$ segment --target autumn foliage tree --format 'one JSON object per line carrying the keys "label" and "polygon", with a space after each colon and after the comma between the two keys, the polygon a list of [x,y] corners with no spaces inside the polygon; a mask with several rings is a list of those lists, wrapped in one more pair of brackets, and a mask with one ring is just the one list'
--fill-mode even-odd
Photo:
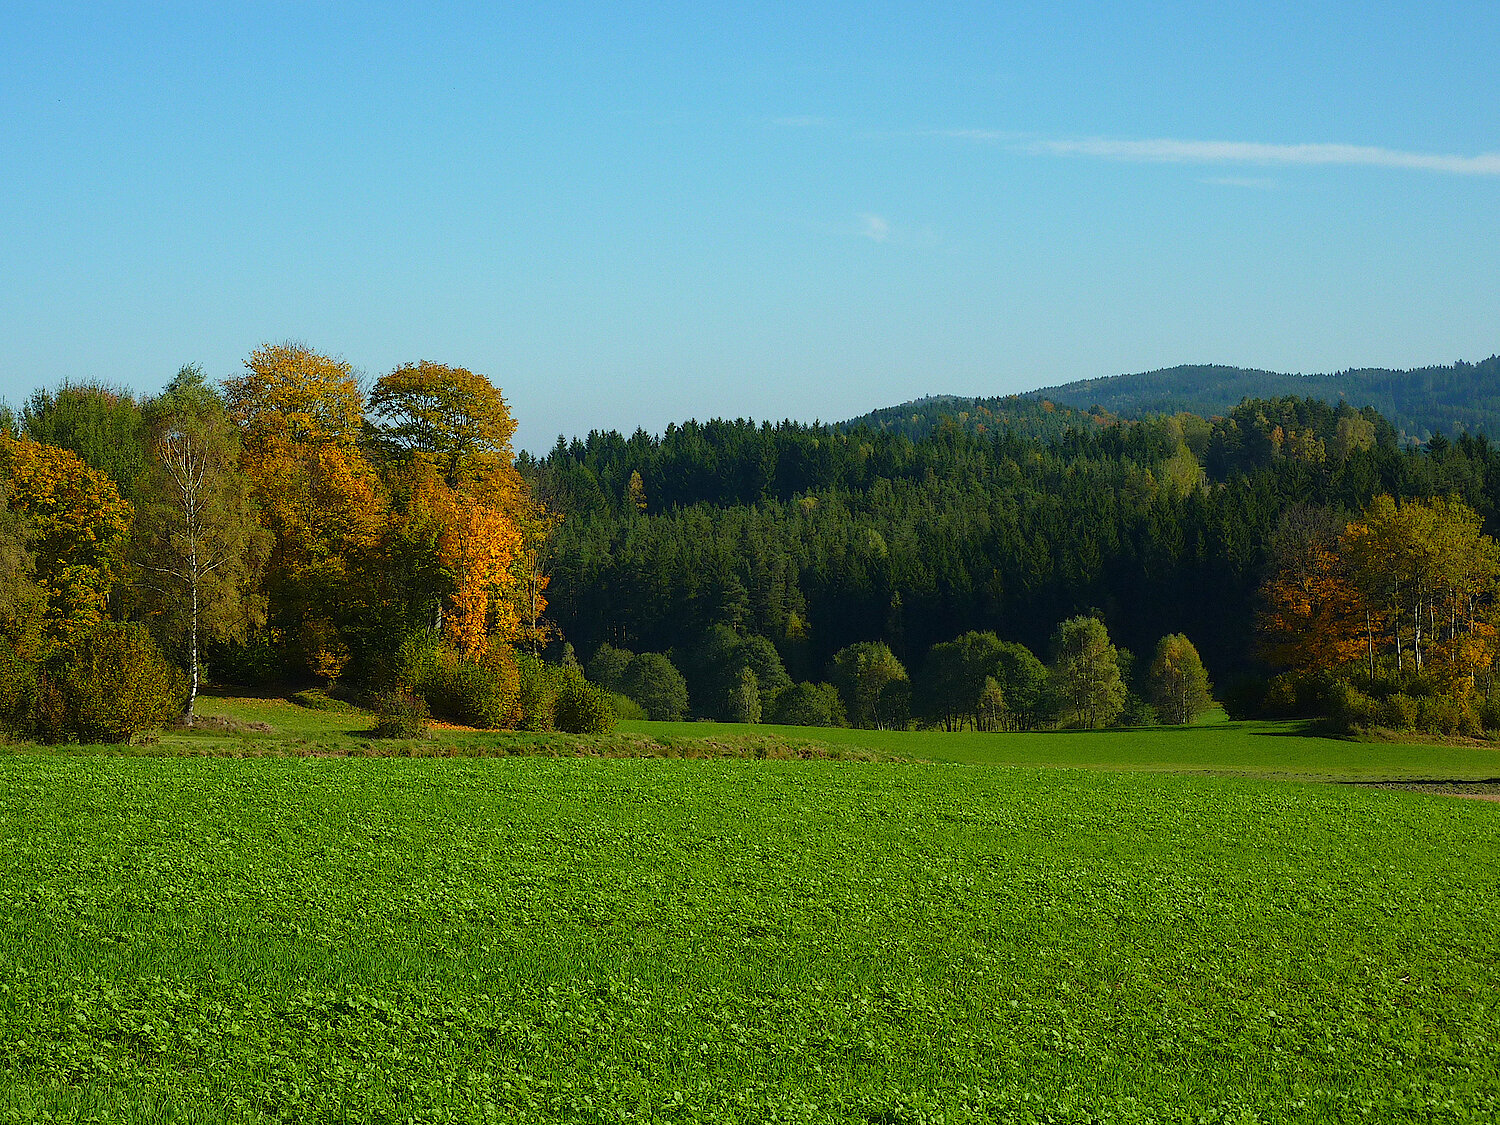
{"label": "autumn foliage tree", "polygon": [[1479,514],[1460,501],[1440,497],[1429,502],[1410,500],[1398,503],[1388,496],[1380,496],[1345,529],[1341,542],[1360,589],[1372,663],[1377,648],[1393,655],[1398,673],[1409,663],[1418,674],[1429,669],[1473,688],[1480,672],[1491,667],[1494,630],[1489,618],[1500,570],[1500,544],[1483,533]]}
{"label": "autumn foliage tree", "polygon": [[445,587],[437,615],[450,644],[467,658],[480,657],[494,640],[510,643],[536,638],[546,600],[545,546],[553,520],[531,497],[527,486],[512,463],[511,440],[516,425],[500,392],[484,377],[465,369],[425,361],[399,367],[378,381],[370,397],[371,414],[377,419],[377,442],[400,476],[409,520],[432,527]]}
{"label": "autumn foliage tree", "polygon": [[[1496,626],[1500,545],[1483,533],[1480,515],[1457,499],[1403,500],[1378,495],[1360,515],[1346,523],[1325,518],[1315,532],[1302,535],[1293,549],[1283,551],[1266,585],[1262,635],[1268,657],[1297,676],[1360,682],[1369,691],[1425,696],[1442,695],[1464,705],[1476,691],[1492,689],[1500,639]],[[1393,726],[1403,723],[1404,704],[1390,708]]]}
{"label": "autumn foliage tree", "polygon": [[387,503],[379,478],[360,446],[363,422],[363,397],[350,364],[318,353],[300,344],[286,343],[259,347],[246,362],[246,374],[225,383],[229,409],[242,431],[241,469],[249,480],[272,544],[266,582],[273,620],[285,638],[299,644],[308,668],[326,676],[333,665],[347,659],[347,650],[338,635],[337,623],[352,615],[351,601],[357,597],[350,580],[362,555],[374,549],[385,523]]}
{"label": "autumn foliage tree", "polygon": [[450,487],[458,487],[463,479],[484,468],[512,462],[511,439],[517,426],[500,392],[489,380],[464,368],[423,361],[400,366],[379,380],[370,396],[369,411],[379,427],[381,441],[433,464]]}
{"label": "autumn foliage tree", "polygon": [[32,577],[44,601],[43,617],[47,633],[56,640],[68,641],[105,620],[106,598],[120,568],[132,517],[132,506],[121,498],[113,482],[68,451],[29,440],[0,436],[0,475],[7,481],[9,510],[27,526],[27,547],[33,559]]}
{"label": "autumn foliage tree", "polygon": [[1273,665],[1304,675],[1346,664],[1360,655],[1367,624],[1349,553],[1345,549],[1342,527],[1330,512],[1301,507],[1288,510],[1278,527],[1274,541],[1275,567],[1262,590],[1264,608],[1260,624],[1262,651]]}

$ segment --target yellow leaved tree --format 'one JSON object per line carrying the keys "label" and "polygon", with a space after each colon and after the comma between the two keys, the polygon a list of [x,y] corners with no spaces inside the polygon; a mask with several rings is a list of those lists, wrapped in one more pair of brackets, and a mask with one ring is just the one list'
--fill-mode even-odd
{"label": "yellow leaved tree", "polygon": [[89,467],[74,453],[27,439],[0,435],[0,477],[4,478],[9,510],[24,526],[33,569],[31,576],[44,601],[43,618],[46,631],[53,640],[67,642],[105,620],[106,599],[120,567],[131,523],[132,508],[107,476]]}
{"label": "yellow leaved tree", "polygon": [[293,343],[263,345],[248,357],[245,374],[224,384],[229,407],[242,432],[240,467],[252,485],[263,525],[273,536],[265,579],[272,620],[289,639],[297,639],[310,672],[332,679],[347,659],[347,650],[332,624],[347,612],[355,592],[348,587],[358,556],[373,549],[383,528],[388,506],[379,478],[359,445],[363,423],[363,396],[351,364]]}
{"label": "yellow leaved tree", "polygon": [[370,396],[370,411],[378,424],[379,441],[406,480],[399,491],[409,497],[409,519],[436,527],[436,550],[447,581],[441,613],[445,636],[456,649],[470,658],[482,655],[493,641],[522,644],[537,637],[545,604],[545,543],[554,521],[531,498],[528,487],[513,465],[510,442],[516,426],[502,395],[487,378],[463,368],[425,361],[399,367],[378,381]]}

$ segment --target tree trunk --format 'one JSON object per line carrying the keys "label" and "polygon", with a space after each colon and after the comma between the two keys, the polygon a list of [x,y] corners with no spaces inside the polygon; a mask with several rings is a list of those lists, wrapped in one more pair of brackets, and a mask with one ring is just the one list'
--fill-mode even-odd
{"label": "tree trunk", "polygon": [[189,504],[189,555],[188,578],[190,590],[189,661],[189,692],[182,719],[184,725],[191,727],[194,722],[194,708],[199,686],[200,673],[199,668],[199,588],[200,582],[196,518]]}

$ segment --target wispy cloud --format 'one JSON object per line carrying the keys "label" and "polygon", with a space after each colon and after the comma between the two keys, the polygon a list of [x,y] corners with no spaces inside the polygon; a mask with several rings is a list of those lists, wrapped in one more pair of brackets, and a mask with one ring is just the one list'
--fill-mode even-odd
{"label": "wispy cloud", "polygon": [[981,129],[949,129],[938,131],[938,135],[964,140],[1010,145],[1031,153],[1098,158],[1128,162],[1226,165],[1287,166],[1367,166],[1475,176],[1500,176],[1500,151],[1470,155],[1433,153],[1337,143],[1284,144],[1218,140],[1083,138],[1038,138],[1033,134]]}
{"label": "wispy cloud", "polygon": [[1325,166],[1369,166],[1417,170],[1464,175],[1500,175],[1500,153],[1485,153],[1472,156],[1407,151],[1345,144],[1278,144],[1232,141],[1203,141],[1172,139],[1124,140],[1105,138],[1051,139],[1032,142],[1032,148],[1053,154],[1087,156],[1133,162]]}
{"label": "wispy cloud", "polygon": [[858,216],[861,222],[861,232],[862,236],[876,242],[883,242],[887,240],[890,234],[890,223],[880,215],[871,213],[863,213]]}

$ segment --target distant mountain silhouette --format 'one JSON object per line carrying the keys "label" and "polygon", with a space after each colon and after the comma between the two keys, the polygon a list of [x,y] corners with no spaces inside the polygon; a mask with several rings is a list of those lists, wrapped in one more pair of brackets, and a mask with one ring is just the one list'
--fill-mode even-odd
{"label": "distant mountain silhouette", "polygon": [[845,431],[863,426],[878,432],[899,432],[919,442],[946,424],[980,432],[1003,428],[1029,438],[1056,436],[1070,429],[1086,429],[1123,417],[1189,412],[1205,417],[1222,416],[1245,399],[1310,398],[1337,404],[1342,398],[1357,408],[1374,406],[1403,437],[1424,442],[1437,432],[1449,436],[1472,433],[1500,439],[1500,358],[1499,354],[1474,365],[1466,362],[1403,371],[1384,369],[1353,369],[1333,374],[1288,374],[1218,365],[1188,365],[1143,373],[1088,379],[1009,396],[971,397],[937,394],[871,412],[838,424]]}
{"label": "distant mountain silhouette", "polygon": [[1356,407],[1373,406],[1405,436],[1425,442],[1434,432],[1454,436],[1467,432],[1500,438],[1500,355],[1476,364],[1462,363],[1403,371],[1380,369],[1353,369],[1333,374],[1286,374],[1224,366],[1183,366],[1150,372],[1084,380],[1030,392],[1026,397],[1086,410],[1096,407],[1126,417],[1186,411],[1206,416],[1222,414],[1246,398],[1265,399],[1296,395],[1336,403],[1343,398]]}

